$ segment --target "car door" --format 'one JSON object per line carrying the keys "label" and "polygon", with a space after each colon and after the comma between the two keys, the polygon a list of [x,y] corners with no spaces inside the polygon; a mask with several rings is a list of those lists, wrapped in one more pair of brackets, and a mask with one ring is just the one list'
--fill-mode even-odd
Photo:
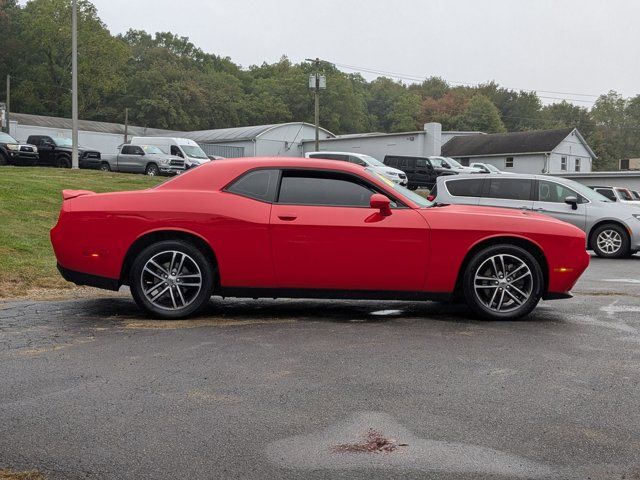
{"label": "car door", "polygon": [[53,141],[50,137],[38,136],[34,141],[38,149],[39,157],[39,164],[52,165],[54,164],[54,156],[55,145]]}
{"label": "car door", "polygon": [[435,184],[436,178],[436,174],[429,160],[425,158],[418,158],[416,159],[411,159],[415,164],[415,168],[418,185],[423,186],[427,186],[431,187]]}
{"label": "car door", "polygon": [[428,225],[417,211],[399,204],[392,204],[391,215],[383,216],[379,210],[370,208],[370,196],[378,191],[364,179],[354,175],[331,171],[305,170],[284,170],[278,197],[271,210],[270,228],[273,259],[278,287],[288,289],[324,289],[386,291],[419,291],[424,288],[428,253]]}
{"label": "car door", "polygon": [[526,178],[486,178],[484,184],[483,193],[478,204],[482,206],[490,206],[515,209],[530,210],[533,208],[533,192],[534,180]]}
{"label": "car door", "polygon": [[[563,185],[553,181],[545,180],[538,180],[537,185],[536,193],[533,206],[533,210],[537,212],[549,215],[555,218],[572,224],[583,230],[586,228],[586,217],[588,205],[588,200],[573,190]],[[578,203],[574,206],[567,204],[564,200],[569,197],[574,197],[578,199]]]}
{"label": "car door", "polygon": [[118,171],[122,172],[135,173],[143,172],[145,167],[140,165],[142,161],[142,148],[136,145],[123,145],[118,160]]}

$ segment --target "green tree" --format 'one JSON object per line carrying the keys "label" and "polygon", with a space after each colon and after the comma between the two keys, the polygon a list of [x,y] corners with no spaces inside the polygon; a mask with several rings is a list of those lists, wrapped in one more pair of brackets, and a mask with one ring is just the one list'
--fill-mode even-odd
{"label": "green tree", "polygon": [[476,94],[469,102],[465,111],[460,118],[459,126],[462,130],[477,131],[488,133],[506,132],[505,124],[502,122],[498,108],[485,96],[481,94]]}

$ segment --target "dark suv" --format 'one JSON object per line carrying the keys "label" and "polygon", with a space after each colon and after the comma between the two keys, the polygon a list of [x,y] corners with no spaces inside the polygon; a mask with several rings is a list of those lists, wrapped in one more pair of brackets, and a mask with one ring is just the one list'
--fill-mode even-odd
{"label": "dark suv", "polygon": [[408,180],[408,184],[407,188],[414,190],[420,187],[433,188],[436,182],[436,178],[440,176],[451,175],[457,175],[458,172],[442,167],[434,165],[428,157],[414,156],[387,155],[384,159],[384,164],[390,167],[396,168],[404,172],[407,176]]}
{"label": "dark suv", "polygon": [[36,146],[28,144],[21,143],[8,134],[0,132],[0,165],[5,165],[9,164],[18,165],[34,165],[38,160],[38,150]]}
{"label": "dark suv", "polygon": [[[37,146],[39,151],[39,164],[44,165],[49,165],[62,168],[70,168],[72,155],[72,143],[71,139],[62,137],[54,137],[42,135],[33,135],[28,137],[27,143],[31,143]],[[98,151],[80,147],[78,148],[79,168],[97,169],[101,167],[101,155]]]}

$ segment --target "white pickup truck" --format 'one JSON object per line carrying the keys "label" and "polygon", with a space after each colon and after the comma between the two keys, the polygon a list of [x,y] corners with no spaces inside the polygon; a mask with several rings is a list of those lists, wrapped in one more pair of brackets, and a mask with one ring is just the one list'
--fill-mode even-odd
{"label": "white pickup truck", "polygon": [[117,154],[106,155],[102,155],[102,162],[99,170],[108,171],[113,171],[129,173],[143,173],[150,176],[161,175],[173,175],[181,173],[185,170],[185,160],[179,157],[164,153],[161,149],[156,146],[150,145],[133,145],[125,144],[119,146]]}

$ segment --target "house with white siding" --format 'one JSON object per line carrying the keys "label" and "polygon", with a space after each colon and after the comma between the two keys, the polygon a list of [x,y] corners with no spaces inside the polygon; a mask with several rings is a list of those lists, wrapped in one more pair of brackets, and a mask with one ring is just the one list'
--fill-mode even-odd
{"label": "house with white siding", "polygon": [[587,173],[592,171],[592,163],[596,156],[576,127],[562,129],[490,134],[455,136],[442,146],[442,156],[455,158],[464,165],[476,162],[489,163],[506,172],[537,174],[543,173],[558,174],[576,172]]}

